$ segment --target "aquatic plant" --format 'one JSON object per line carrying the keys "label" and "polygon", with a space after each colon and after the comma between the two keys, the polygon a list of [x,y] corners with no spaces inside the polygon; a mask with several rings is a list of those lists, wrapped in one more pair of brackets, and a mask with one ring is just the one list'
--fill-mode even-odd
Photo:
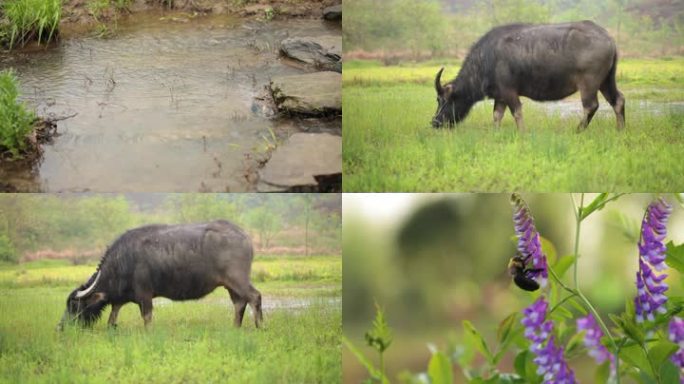
{"label": "aquatic plant", "polygon": [[0,72],[0,152],[8,152],[13,157],[19,157],[21,152],[27,146],[27,136],[33,129],[33,124],[35,120],[35,115],[29,110],[18,99],[19,94],[17,80],[12,70],[5,70]]}
{"label": "aquatic plant", "polygon": [[36,40],[40,42],[49,42],[57,35],[59,23],[61,19],[61,6],[62,0],[5,0],[2,5],[2,10],[9,23],[6,29],[5,34],[9,36],[9,42],[7,43],[11,49],[17,46],[22,46],[32,40]]}

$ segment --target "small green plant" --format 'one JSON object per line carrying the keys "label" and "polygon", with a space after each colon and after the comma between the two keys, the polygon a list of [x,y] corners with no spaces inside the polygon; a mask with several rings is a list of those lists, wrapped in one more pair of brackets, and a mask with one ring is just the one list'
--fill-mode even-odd
{"label": "small green plant", "polygon": [[32,131],[35,119],[35,115],[24,106],[25,105],[17,100],[19,95],[17,80],[12,70],[0,71],[0,148],[4,151],[8,151],[12,157],[19,157],[21,153],[25,148],[27,135]]}
{"label": "small green plant", "polygon": [[56,35],[61,17],[61,0],[8,0],[3,2],[2,6],[2,10],[9,23],[5,32],[9,37],[9,45],[10,49],[16,46],[23,46],[28,42],[35,39],[41,42],[50,42]]}
{"label": "small green plant", "polygon": [[264,10],[264,17],[266,21],[270,21],[271,20],[275,17],[276,13],[276,11],[271,7],[269,7]]}
{"label": "small green plant", "polygon": [[379,367],[377,367],[361,352],[347,338],[343,337],[343,341],[349,349],[364,366],[370,374],[370,383],[378,382],[384,384],[389,383],[385,370],[384,359],[384,353],[392,342],[392,332],[385,318],[384,310],[376,303],[376,317],[372,324],[372,328],[365,333],[364,337],[368,346],[376,350],[379,355]]}
{"label": "small green plant", "polygon": [[90,0],[87,4],[87,9],[95,19],[98,23],[105,10],[109,8],[110,4],[109,0]]}

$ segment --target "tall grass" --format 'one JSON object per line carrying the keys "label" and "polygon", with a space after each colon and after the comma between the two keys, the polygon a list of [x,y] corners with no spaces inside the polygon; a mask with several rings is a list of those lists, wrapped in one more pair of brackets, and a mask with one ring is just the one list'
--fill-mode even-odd
{"label": "tall grass", "polygon": [[9,33],[10,40],[9,45],[10,49],[16,46],[22,46],[31,40],[36,39],[40,42],[50,42],[56,35],[61,17],[61,6],[62,0],[3,0],[2,10],[9,22]]}
{"label": "tall grass", "polygon": [[9,152],[12,157],[18,157],[23,149],[26,147],[26,137],[32,131],[35,115],[17,100],[19,95],[17,80],[12,70],[0,71],[0,152]]}

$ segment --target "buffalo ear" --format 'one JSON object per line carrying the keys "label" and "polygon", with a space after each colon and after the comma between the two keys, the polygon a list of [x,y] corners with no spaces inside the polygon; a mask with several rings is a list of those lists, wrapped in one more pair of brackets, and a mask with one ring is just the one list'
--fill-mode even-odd
{"label": "buffalo ear", "polygon": [[102,292],[95,292],[87,298],[85,299],[86,305],[87,307],[92,306],[97,304],[105,300],[106,300],[106,294]]}

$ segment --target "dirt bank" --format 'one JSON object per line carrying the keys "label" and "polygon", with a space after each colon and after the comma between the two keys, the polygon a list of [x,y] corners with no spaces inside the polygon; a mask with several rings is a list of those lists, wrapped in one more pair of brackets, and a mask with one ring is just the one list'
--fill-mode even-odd
{"label": "dirt bank", "polygon": [[[110,5],[104,8],[94,8],[89,0],[65,0],[63,7],[61,26],[69,28],[76,26],[92,26],[117,20],[133,13],[159,9],[187,13],[186,17],[195,17],[199,15],[216,14],[233,14],[237,16],[269,20],[273,19],[300,18],[321,18],[325,7],[335,5],[340,0],[299,0],[295,2],[291,0],[144,0],[130,0],[128,5],[121,7]],[[179,22],[183,22],[184,18],[180,15],[176,17]]]}

